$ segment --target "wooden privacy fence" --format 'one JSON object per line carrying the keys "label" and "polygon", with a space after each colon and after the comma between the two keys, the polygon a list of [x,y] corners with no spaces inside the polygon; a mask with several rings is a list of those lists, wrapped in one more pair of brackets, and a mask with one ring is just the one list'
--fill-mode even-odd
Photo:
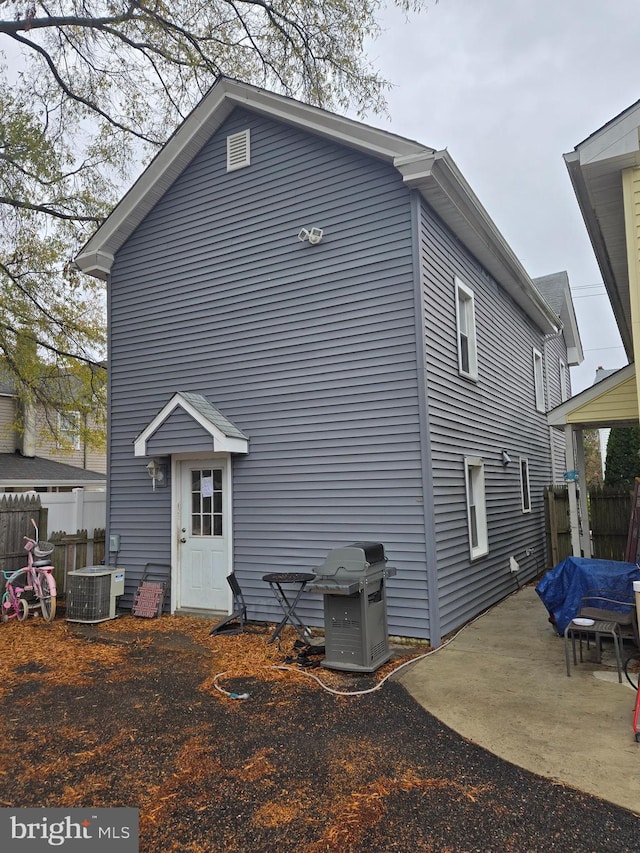
{"label": "wooden privacy fence", "polygon": [[39,528],[40,539],[47,539],[47,510],[41,506],[40,498],[36,495],[2,495],[0,499],[0,569],[7,571],[14,571],[26,565],[27,557],[24,547],[24,536],[34,534],[31,518],[35,520]]}
{"label": "wooden privacy fence", "polygon": [[80,530],[73,534],[69,534],[65,532],[54,532],[48,538],[54,545],[53,560],[55,578],[57,587],[60,592],[66,592],[67,578],[68,572],[91,565],[99,565],[105,556],[105,528],[94,529],[92,537],[90,537],[87,530]]}
{"label": "wooden privacy fence", "polygon": [[[633,504],[633,493],[629,487],[608,487],[592,487],[588,490],[589,524],[594,558],[624,561],[630,520]],[[545,489],[546,531],[548,548],[547,552],[550,556],[551,566],[555,566],[572,553],[569,512],[568,490],[566,486],[553,486]]]}
{"label": "wooden privacy fence", "polygon": [[628,487],[605,487],[591,487],[588,492],[593,556],[602,559],[624,561],[632,507],[632,490]]}
{"label": "wooden privacy fence", "polygon": [[545,488],[545,524],[547,544],[546,552],[550,560],[550,566],[554,566],[561,562],[572,553],[569,508],[568,491],[566,486],[553,486]]}

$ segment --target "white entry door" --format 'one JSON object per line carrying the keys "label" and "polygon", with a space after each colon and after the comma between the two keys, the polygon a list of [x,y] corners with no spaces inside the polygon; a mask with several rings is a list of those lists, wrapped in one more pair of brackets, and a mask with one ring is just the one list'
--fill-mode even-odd
{"label": "white entry door", "polygon": [[226,578],[228,571],[228,532],[229,528],[226,467],[227,461],[223,459],[210,460],[190,460],[181,462],[181,500],[179,550],[179,564],[180,608],[227,611],[229,593]]}

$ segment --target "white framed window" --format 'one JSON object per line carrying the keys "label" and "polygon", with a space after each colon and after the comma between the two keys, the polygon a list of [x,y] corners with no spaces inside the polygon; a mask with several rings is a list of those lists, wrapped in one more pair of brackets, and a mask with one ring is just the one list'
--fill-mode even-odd
{"label": "white framed window", "polygon": [[533,367],[534,377],[535,399],[535,406],[537,411],[541,412],[545,412],[544,374],[543,359],[542,353],[534,348],[533,351]]}
{"label": "white framed window", "polygon": [[60,444],[75,450],[80,450],[80,413],[76,411],[58,412],[58,434],[60,438]]}
{"label": "white framed window", "polygon": [[565,362],[560,358],[558,367],[559,371],[559,386],[560,390],[561,402],[565,402],[568,398],[567,373],[567,366]]}
{"label": "white framed window", "polygon": [[239,133],[231,135],[227,137],[227,172],[233,171],[250,165],[250,130],[248,129]]}
{"label": "white framed window", "polygon": [[488,543],[487,517],[485,499],[484,470],[484,463],[481,458],[473,457],[466,457],[464,461],[465,471],[466,491],[470,556],[474,559],[487,554],[489,550]]}
{"label": "white framed window", "polygon": [[529,464],[528,459],[524,457],[520,457],[519,461],[520,473],[521,503],[522,501],[522,512],[527,513],[531,512],[530,480],[529,477]]}
{"label": "white framed window", "polygon": [[478,376],[474,292],[460,280],[455,278],[456,302],[457,337],[458,349],[458,361],[459,373],[463,376],[476,380]]}

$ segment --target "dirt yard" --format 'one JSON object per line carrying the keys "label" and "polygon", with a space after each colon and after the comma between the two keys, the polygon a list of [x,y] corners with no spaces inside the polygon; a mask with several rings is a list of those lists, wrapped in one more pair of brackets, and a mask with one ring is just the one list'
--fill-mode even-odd
{"label": "dirt yard", "polygon": [[[289,853],[452,853],[478,851],[501,853],[637,851],[639,826],[632,813],[518,769],[459,737],[420,708],[398,684],[389,679],[378,691],[358,696],[338,696],[324,691],[308,674],[316,675],[335,690],[354,691],[371,688],[398,660],[393,661],[374,677],[359,677],[316,669],[275,669],[296,652],[290,635],[278,650],[263,633],[210,637],[210,624],[194,618],[137,619],[127,616],[98,626],[78,626],[59,617],[50,626],[37,619],[0,625],[0,654],[2,720],[0,799],[2,806],[128,806],[140,809],[140,850],[144,853]],[[248,695],[247,700],[229,698],[217,688]]]}

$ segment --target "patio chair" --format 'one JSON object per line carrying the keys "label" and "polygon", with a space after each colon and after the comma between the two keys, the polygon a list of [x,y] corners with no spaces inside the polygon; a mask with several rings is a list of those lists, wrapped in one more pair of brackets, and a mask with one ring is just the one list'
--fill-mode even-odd
{"label": "patio chair", "polygon": [[242,592],[234,572],[232,571],[226,578],[231,589],[233,598],[231,614],[215,625],[210,631],[210,635],[222,633],[240,633],[244,632],[245,628],[247,608]]}
{"label": "patio chair", "polygon": [[580,600],[578,615],[598,621],[613,622],[618,625],[622,640],[629,639],[640,649],[640,639],[634,593],[617,590],[593,589],[586,592]]}

